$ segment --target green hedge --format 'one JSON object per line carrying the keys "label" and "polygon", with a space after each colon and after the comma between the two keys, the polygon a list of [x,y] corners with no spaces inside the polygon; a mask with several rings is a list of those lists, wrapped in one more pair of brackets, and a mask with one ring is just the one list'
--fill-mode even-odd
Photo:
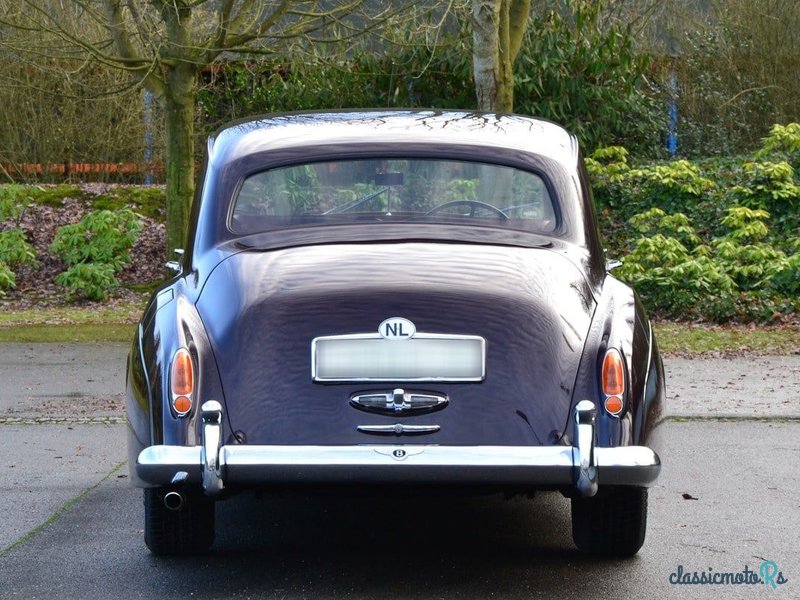
{"label": "green hedge", "polygon": [[[587,148],[620,143],[647,155],[663,155],[662,133],[665,129],[666,106],[660,92],[648,83],[650,58],[636,49],[632,27],[605,22],[604,3],[569,0],[558,10],[542,10],[533,16],[515,65],[515,112],[552,120],[577,133]],[[435,48],[421,44],[413,32],[397,33],[406,42],[374,49],[357,48],[332,58],[275,59],[263,62],[222,64],[206,74],[205,85],[198,96],[199,114],[204,132],[210,133],[227,122],[250,115],[299,110],[377,107],[407,107],[476,109],[476,98],[472,72],[471,34],[466,30],[442,35]]]}
{"label": "green hedge", "polygon": [[623,258],[624,265],[615,273],[635,286],[650,309],[658,316],[688,320],[772,320],[800,309],[800,182],[796,173],[800,162],[800,124],[775,125],[756,153],[734,159],[680,160],[664,163],[651,163],[635,167],[629,164],[627,150],[619,147],[599,149],[587,160],[601,223],[610,255]]}
{"label": "green hedge", "polygon": [[[744,156],[703,160],[637,163],[623,147],[600,148],[587,159],[604,239],[610,257],[623,259],[624,265],[614,273],[635,286],[654,316],[684,320],[724,321],[775,320],[800,309],[800,124],[775,125],[756,152]],[[112,208],[92,213],[81,223],[61,229],[53,248],[71,268],[58,279],[76,297],[103,298],[116,283],[115,272],[127,261],[140,224],[132,212],[117,205],[130,200],[138,210],[159,204],[163,191],[150,188],[117,190],[113,197],[96,197],[93,208]],[[17,225],[22,212],[30,202],[61,205],[58,195],[74,196],[79,191],[73,186],[45,187],[0,185],[0,291],[14,287],[14,269],[21,264],[35,264],[37,257]]]}

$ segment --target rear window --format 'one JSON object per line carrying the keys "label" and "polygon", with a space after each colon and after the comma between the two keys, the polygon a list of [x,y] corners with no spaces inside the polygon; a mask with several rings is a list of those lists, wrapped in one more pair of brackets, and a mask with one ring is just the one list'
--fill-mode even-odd
{"label": "rear window", "polygon": [[283,167],[252,174],[244,180],[233,202],[229,226],[235,234],[249,234],[284,228],[338,224],[377,224],[389,222],[442,222],[508,228],[539,233],[550,233],[556,228],[556,211],[544,180],[535,173],[504,166],[455,160],[419,159],[393,159],[327,161]]}

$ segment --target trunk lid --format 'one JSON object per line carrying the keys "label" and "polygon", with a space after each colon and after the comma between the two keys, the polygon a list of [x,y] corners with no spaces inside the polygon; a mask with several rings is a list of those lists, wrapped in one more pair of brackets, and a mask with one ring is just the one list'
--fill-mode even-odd
{"label": "trunk lid", "polygon": [[[213,348],[224,391],[225,410],[232,430],[249,444],[291,444],[428,443],[454,445],[544,445],[561,443],[572,399],[572,390],[594,307],[591,291],[579,269],[564,255],[553,250],[439,243],[391,243],[312,246],[269,251],[245,251],[223,260],[209,276],[197,304]],[[409,321],[419,334],[478,336],[485,340],[485,376],[482,381],[351,381],[315,382],[312,377],[312,339],[328,336],[378,333],[378,326],[394,316]],[[447,397],[444,406],[401,414],[359,409],[350,404],[353,395],[391,397],[396,388],[413,395]],[[398,424],[439,429],[422,435],[399,434],[375,435],[358,430]]]}

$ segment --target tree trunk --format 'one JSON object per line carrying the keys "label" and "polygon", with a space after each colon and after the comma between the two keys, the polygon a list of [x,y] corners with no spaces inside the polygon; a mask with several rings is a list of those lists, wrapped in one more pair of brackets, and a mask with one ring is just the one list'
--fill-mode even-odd
{"label": "tree trunk", "polygon": [[513,64],[519,52],[524,35],[530,10],[531,0],[473,0],[472,5],[473,45],[473,66],[478,108],[482,110],[501,112],[513,112],[514,94]]}
{"label": "tree trunk", "polygon": [[511,30],[509,21],[511,0],[503,0],[501,4],[500,11],[498,40],[499,44],[498,56],[499,60],[497,77],[498,85],[495,111],[500,112],[513,112],[514,83],[513,78],[513,61],[516,56],[511,56]]}
{"label": "tree trunk", "polygon": [[513,65],[521,48],[531,8],[531,0],[503,0],[503,6],[501,10],[500,33],[499,37],[501,44],[500,49],[501,73],[498,95],[498,112],[514,112],[514,86]]}
{"label": "tree trunk", "polygon": [[477,101],[479,110],[490,111],[495,109],[497,97],[499,54],[499,25],[501,0],[472,0],[473,51],[473,67]]}
{"label": "tree trunk", "polygon": [[168,256],[172,255],[173,248],[185,248],[187,236],[190,210],[195,190],[194,128],[196,72],[193,66],[182,64],[171,69],[167,75],[167,89],[164,98],[165,103],[167,180],[166,195],[166,231]]}

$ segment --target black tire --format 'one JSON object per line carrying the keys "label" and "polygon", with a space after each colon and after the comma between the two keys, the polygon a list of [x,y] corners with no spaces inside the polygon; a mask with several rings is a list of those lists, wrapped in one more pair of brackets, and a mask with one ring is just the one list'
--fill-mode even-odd
{"label": "black tire", "polygon": [[215,535],[215,517],[214,502],[200,494],[186,494],[183,506],[180,510],[169,510],[164,504],[163,497],[168,490],[156,488],[145,488],[144,496],[145,527],[144,531],[145,543],[153,554],[162,555],[196,554],[206,552],[213,543]]}
{"label": "black tire", "polygon": [[596,555],[620,557],[629,557],[637,553],[644,543],[647,523],[647,489],[636,487],[617,487],[605,488],[601,486],[597,494],[590,498],[572,498],[571,505],[573,539],[577,547],[583,552]]}

